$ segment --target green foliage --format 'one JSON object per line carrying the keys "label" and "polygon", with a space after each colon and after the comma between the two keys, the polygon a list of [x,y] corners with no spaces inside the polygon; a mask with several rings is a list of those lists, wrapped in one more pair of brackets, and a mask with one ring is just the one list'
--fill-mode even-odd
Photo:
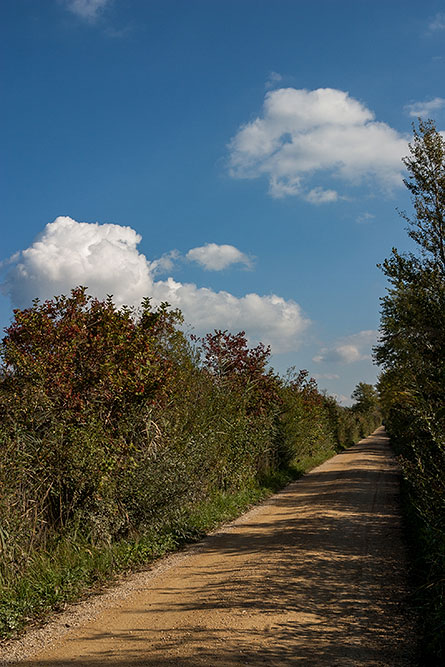
{"label": "green foliage", "polygon": [[154,310],[146,298],[139,309],[116,308],[110,298],[102,302],[88,296],[85,288],[75,288],[69,297],[63,296],[17,311],[1,345],[0,403],[0,633],[9,634],[21,626],[26,618],[41,614],[118,571],[145,562],[197,536],[334,453],[335,449],[351,442],[352,430],[339,442],[339,424],[350,419],[355,428],[364,415],[342,408],[321,393],[306,371],[291,371],[284,380],[268,368],[270,350],[261,344],[250,349],[243,332],[216,331],[199,341],[188,342],[180,330],[181,315],[164,305]]}
{"label": "green foliage", "polygon": [[359,382],[351,396],[354,400],[355,404],[353,408],[355,412],[367,413],[371,413],[379,409],[379,400],[377,390],[370,384]]}
{"label": "green foliage", "polygon": [[323,397],[324,412],[329,422],[331,431],[334,435],[337,451],[352,445],[361,438],[365,437],[374,431],[382,422],[382,416],[380,406],[380,401],[376,389],[371,385],[360,382],[354,390],[351,397],[357,402],[350,408],[342,408],[332,397],[326,396]]}
{"label": "green foliage", "polygon": [[162,556],[177,549],[185,543],[195,541],[224,522],[234,519],[254,504],[261,501],[333,454],[332,450],[326,451],[312,458],[306,458],[297,465],[278,471],[258,483],[253,483],[238,491],[227,492],[220,491],[186,509],[174,518],[147,528],[141,533],[116,540],[107,545],[95,544],[79,535],[75,541],[68,535],[58,535],[43,549],[36,549],[29,554],[26,569],[16,577],[0,583],[0,637],[14,636],[32,618],[42,617],[51,610],[61,607],[63,603],[75,600],[89,590],[96,590],[106,583],[111,581],[116,574],[138,566],[145,565]]}
{"label": "green foliage", "polygon": [[[12,493],[25,493],[25,516],[36,515],[33,533],[43,533],[46,528],[63,527],[72,521],[83,522],[88,515],[91,530],[108,531],[122,529],[127,517],[119,506],[118,480],[132,473],[140,456],[145,456],[139,434],[146,426],[150,410],[167,401],[174,369],[169,349],[180,342],[175,326],[180,314],[167,312],[165,306],[152,313],[148,300],[144,302],[138,315],[126,308],[117,311],[110,299],[102,302],[87,296],[84,288],[77,288],[69,298],[63,296],[41,304],[37,300],[32,308],[15,312],[15,321],[6,331],[1,350],[3,378],[0,393],[2,419],[0,449],[5,462],[14,457],[14,475],[10,477],[4,469],[4,486]],[[105,508],[109,527],[101,520]]]}
{"label": "green foliage", "polygon": [[445,142],[443,137],[436,129],[434,122],[430,120],[425,122],[419,119],[419,128],[413,127],[413,141],[410,145],[410,155],[403,160],[409,174],[409,179],[405,180],[405,184],[413,196],[413,204],[416,216],[411,220],[406,214],[402,214],[409,224],[409,236],[420,246],[423,268],[437,272],[444,278],[445,273]]}
{"label": "green foliage", "polygon": [[293,368],[288,371],[281,393],[282,408],[278,424],[277,444],[280,462],[287,464],[292,461],[298,461],[305,456],[312,456],[314,451],[327,445],[331,447],[335,447],[335,438],[326,407],[323,395],[319,393],[315,380],[309,377],[306,370],[297,372]]}
{"label": "green foliage", "polygon": [[422,609],[425,631],[425,650],[431,665],[445,658],[445,493],[445,302],[445,143],[432,121],[420,122],[418,128],[414,128],[414,139],[410,147],[410,156],[404,159],[410,177],[405,182],[413,197],[414,219],[402,214],[409,223],[409,236],[419,245],[419,254],[400,255],[395,248],[382,267],[390,283],[387,295],[382,300],[381,341],[375,351],[376,360],[384,368],[378,385],[388,430],[397,449],[409,487],[409,497],[416,514],[418,550],[423,554],[420,559],[422,584],[419,590],[418,604]]}

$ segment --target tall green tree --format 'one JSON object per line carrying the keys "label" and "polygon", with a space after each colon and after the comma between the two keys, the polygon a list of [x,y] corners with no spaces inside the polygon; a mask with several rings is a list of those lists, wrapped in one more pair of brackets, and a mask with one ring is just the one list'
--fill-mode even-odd
{"label": "tall green tree", "polygon": [[353,407],[354,411],[365,413],[369,413],[378,410],[379,402],[378,393],[372,384],[361,382],[359,382],[352,393],[351,397],[355,402]]}
{"label": "tall green tree", "polygon": [[408,481],[423,564],[420,571],[422,587],[428,594],[418,599],[425,630],[425,664],[442,664],[445,659],[445,141],[431,120],[424,122],[419,119],[410,148],[410,154],[403,160],[409,174],[404,183],[411,193],[414,212],[412,218],[402,212],[402,216],[408,223],[408,234],[417,244],[418,252],[401,254],[394,248],[382,267],[390,285],[382,301],[380,342],[375,351],[376,360],[383,368],[379,388],[387,425],[394,443],[400,455],[405,477]]}
{"label": "tall green tree", "polygon": [[414,125],[414,138],[410,146],[410,155],[403,159],[405,165],[410,176],[404,182],[412,195],[415,214],[413,218],[402,214],[409,224],[408,234],[420,247],[423,267],[436,271],[445,278],[445,144],[443,135],[437,131],[434,122],[430,120],[426,122],[419,120],[418,130]]}
{"label": "tall green tree", "polygon": [[416,404],[418,415],[423,415],[425,427],[434,427],[430,410],[444,404],[445,378],[445,203],[445,142],[432,121],[419,121],[418,128],[414,127],[414,138],[410,146],[410,155],[403,160],[409,173],[405,183],[412,195],[415,215],[411,218],[405,213],[401,215],[409,222],[408,235],[420,246],[417,256],[412,253],[400,254],[394,247],[390,258],[384,261],[382,268],[390,283],[387,295],[382,300],[381,323],[381,341],[375,351],[376,360],[386,372],[392,371],[393,381],[397,379],[406,400],[410,398],[412,405]]}

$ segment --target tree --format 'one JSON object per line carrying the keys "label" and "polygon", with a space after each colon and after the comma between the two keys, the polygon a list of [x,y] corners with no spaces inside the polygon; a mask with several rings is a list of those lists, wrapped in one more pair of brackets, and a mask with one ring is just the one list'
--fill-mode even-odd
{"label": "tree", "polygon": [[422,589],[429,593],[416,602],[422,609],[426,637],[425,664],[442,664],[445,657],[445,636],[442,630],[445,626],[445,407],[445,142],[432,121],[420,121],[414,129],[414,138],[409,147],[410,155],[403,160],[409,174],[405,184],[412,195],[415,216],[401,215],[409,223],[408,234],[418,245],[418,253],[399,254],[393,247],[391,257],[384,262],[382,268],[390,283],[387,294],[382,300],[380,344],[375,348],[375,358],[384,369],[379,381],[379,391],[389,432],[400,458],[412,501],[412,510],[416,517],[418,548],[423,556]]}
{"label": "tree", "polygon": [[410,219],[406,213],[401,214],[409,222],[408,235],[419,245],[419,254],[400,254],[393,248],[391,257],[384,262],[382,268],[390,283],[387,294],[382,300],[381,323],[381,340],[375,351],[375,358],[383,368],[379,388],[389,427],[403,444],[404,455],[410,460],[413,483],[418,489],[421,496],[429,501],[423,505],[433,507],[436,501],[429,497],[430,491],[440,488],[442,494],[445,490],[442,471],[445,461],[445,316],[445,142],[432,120],[425,122],[419,120],[418,128],[414,127],[414,140],[409,146],[410,155],[403,159],[409,173],[405,183],[412,195],[415,215]]}
{"label": "tree", "polygon": [[[445,339],[445,142],[432,121],[419,121],[419,128],[414,127],[414,141],[409,145],[410,155],[403,160],[409,175],[404,183],[412,194],[415,216],[411,219],[405,212],[401,215],[409,222],[408,234],[419,245],[420,254],[416,256],[412,253],[400,254],[394,247],[390,258],[384,261],[382,268],[390,283],[388,293],[382,300],[381,327],[381,341],[375,350],[376,361],[387,371],[397,369],[401,381],[403,377],[403,391],[419,399],[416,404],[443,404],[445,381],[445,367],[443,351]],[[430,409],[425,409],[424,414],[426,424],[431,424]]]}
{"label": "tree", "polygon": [[355,412],[366,413],[371,413],[378,410],[379,403],[378,394],[373,385],[362,382],[359,382],[352,393],[351,397],[355,402],[353,408]]}
{"label": "tree", "polygon": [[220,384],[225,385],[233,389],[237,388],[243,391],[249,398],[249,411],[256,413],[266,412],[272,404],[276,404],[279,400],[279,379],[272,369],[266,369],[270,356],[270,347],[261,343],[249,349],[244,330],[235,335],[227,331],[216,330],[211,334],[207,334],[201,341],[205,368],[215,377]]}
{"label": "tree", "polygon": [[437,271],[445,279],[445,142],[443,136],[438,132],[432,120],[424,122],[419,119],[419,129],[413,126],[414,140],[409,146],[410,150],[410,156],[405,157],[403,161],[409,173],[409,178],[404,180],[406,186],[412,194],[415,217],[410,219],[405,213],[401,214],[409,223],[409,236],[420,246],[423,262],[423,267]]}

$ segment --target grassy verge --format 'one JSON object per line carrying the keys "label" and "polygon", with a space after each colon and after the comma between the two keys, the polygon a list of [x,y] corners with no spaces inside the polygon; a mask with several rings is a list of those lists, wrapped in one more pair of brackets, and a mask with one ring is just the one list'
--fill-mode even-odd
{"label": "grassy verge", "polygon": [[30,622],[43,619],[52,611],[61,609],[66,602],[72,602],[112,581],[117,574],[142,567],[186,544],[197,540],[218,526],[239,516],[250,507],[258,503],[334,455],[335,451],[329,448],[303,459],[247,488],[234,492],[218,492],[208,499],[182,513],[175,521],[149,529],[142,534],[104,546],[93,545],[78,538],[74,540],[68,535],[58,535],[44,551],[36,551],[31,558],[25,574],[15,581],[0,586],[0,638],[8,638],[18,634]]}

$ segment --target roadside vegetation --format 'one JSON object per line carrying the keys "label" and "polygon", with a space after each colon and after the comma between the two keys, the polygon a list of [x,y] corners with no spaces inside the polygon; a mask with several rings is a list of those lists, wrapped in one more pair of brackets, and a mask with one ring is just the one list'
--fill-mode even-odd
{"label": "roadside vegetation", "polygon": [[404,161],[408,171],[408,178],[405,183],[411,193],[414,209],[413,219],[403,214],[408,224],[408,235],[417,243],[418,253],[399,254],[396,248],[382,266],[390,284],[387,294],[382,300],[381,341],[375,351],[376,360],[383,368],[379,388],[386,426],[403,468],[405,481],[406,517],[413,553],[416,584],[415,602],[424,630],[423,665],[442,665],[445,661],[445,142],[432,121],[418,122],[410,148],[410,154]]}
{"label": "roadside vegetation", "polygon": [[306,371],[291,371],[283,378],[268,366],[270,351],[262,344],[250,348],[243,332],[216,331],[200,339],[188,340],[181,331],[181,314],[164,305],[154,310],[147,298],[138,309],[116,308],[110,298],[103,301],[90,297],[82,286],[65,295],[16,312],[1,345],[0,398],[0,636],[12,636],[26,624],[112,578],[118,572],[142,566],[232,518],[335,453],[371,432],[380,422],[375,389],[362,383],[356,388],[354,408],[344,408],[320,392]]}

